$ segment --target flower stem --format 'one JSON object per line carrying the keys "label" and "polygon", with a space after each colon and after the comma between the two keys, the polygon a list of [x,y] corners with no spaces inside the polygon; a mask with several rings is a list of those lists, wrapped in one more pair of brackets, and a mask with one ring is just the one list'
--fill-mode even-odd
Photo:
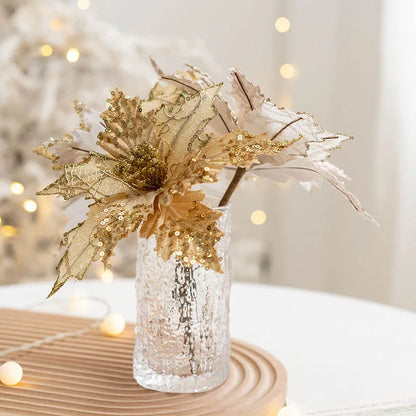
{"label": "flower stem", "polygon": [[235,172],[233,178],[228,187],[221,200],[219,204],[219,207],[227,205],[238,184],[244,175],[247,171],[245,168],[238,167]]}

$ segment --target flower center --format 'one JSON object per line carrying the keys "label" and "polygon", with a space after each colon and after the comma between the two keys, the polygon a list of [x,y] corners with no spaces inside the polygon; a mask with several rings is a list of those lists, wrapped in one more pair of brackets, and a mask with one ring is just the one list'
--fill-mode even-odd
{"label": "flower center", "polygon": [[141,191],[151,191],[159,189],[162,186],[166,179],[167,169],[165,162],[160,159],[157,149],[151,145],[146,143],[143,143],[130,150],[128,155],[120,160],[119,164],[115,167],[115,173],[124,181]]}

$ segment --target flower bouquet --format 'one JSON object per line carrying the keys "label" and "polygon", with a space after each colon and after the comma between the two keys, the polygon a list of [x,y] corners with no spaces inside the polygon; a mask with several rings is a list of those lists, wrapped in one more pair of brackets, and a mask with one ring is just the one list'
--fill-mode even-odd
{"label": "flower bouquet", "polygon": [[[231,70],[231,92],[226,96],[221,93],[222,84],[215,83],[208,75],[191,66],[172,75],[165,74],[152,59],[153,65],[160,79],[150,92],[148,99],[130,98],[117,88],[112,91],[105,111],[99,112],[75,101],[74,107],[81,120],[79,127],[59,141],[52,139],[36,149],[37,153],[51,160],[53,168],[61,171],[61,176],[38,194],[43,195],[59,195],[66,200],[82,197],[91,201],[86,219],[64,234],[62,244],[66,249],[57,267],[58,276],[50,294],[54,294],[70,278],[82,279],[91,263],[100,260],[108,267],[117,242],[138,229],[139,240],[136,285],[138,311],[137,316],[137,336],[134,360],[134,375],[139,384],[152,389],[173,392],[195,392],[213,389],[228,377],[230,346],[228,315],[229,307],[230,272],[228,250],[230,235],[230,197],[246,173],[280,180],[282,173],[311,184],[325,180],[342,193],[364,217],[373,220],[344,185],[345,173],[327,161],[330,152],[350,137],[342,134],[329,132],[320,127],[311,115],[277,107],[264,97],[260,89],[237,70]],[[217,181],[223,168],[234,169],[234,175],[219,201],[205,196],[209,185]]]}

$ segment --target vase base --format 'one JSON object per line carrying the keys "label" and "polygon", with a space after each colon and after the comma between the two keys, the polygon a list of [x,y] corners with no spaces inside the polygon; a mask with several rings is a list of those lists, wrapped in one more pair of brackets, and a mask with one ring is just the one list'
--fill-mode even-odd
{"label": "vase base", "polygon": [[133,373],[135,379],[139,385],[147,389],[168,393],[198,393],[212,390],[221,385],[226,381],[229,375],[229,367],[225,368],[221,371],[212,372],[199,375],[182,376],[166,374],[160,374],[144,366],[136,365],[138,363],[134,363]]}

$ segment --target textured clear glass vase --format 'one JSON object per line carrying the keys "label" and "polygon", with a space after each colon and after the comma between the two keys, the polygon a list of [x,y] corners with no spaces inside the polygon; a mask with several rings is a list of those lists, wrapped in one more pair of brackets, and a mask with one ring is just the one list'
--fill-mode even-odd
{"label": "textured clear glass vase", "polygon": [[222,384],[228,378],[230,358],[229,309],[230,281],[230,265],[229,250],[231,222],[229,208],[218,208],[223,214],[218,221],[218,226],[226,234],[216,245],[224,273],[218,273],[199,265],[188,268],[179,260],[173,257],[165,262],[158,257],[154,249],[156,244],[153,236],[148,240],[139,238],[136,280],[137,310],[136,339],[133,363],[134,378],[143,387],[159,391],[180,393],[201,392],[210,390]]}

